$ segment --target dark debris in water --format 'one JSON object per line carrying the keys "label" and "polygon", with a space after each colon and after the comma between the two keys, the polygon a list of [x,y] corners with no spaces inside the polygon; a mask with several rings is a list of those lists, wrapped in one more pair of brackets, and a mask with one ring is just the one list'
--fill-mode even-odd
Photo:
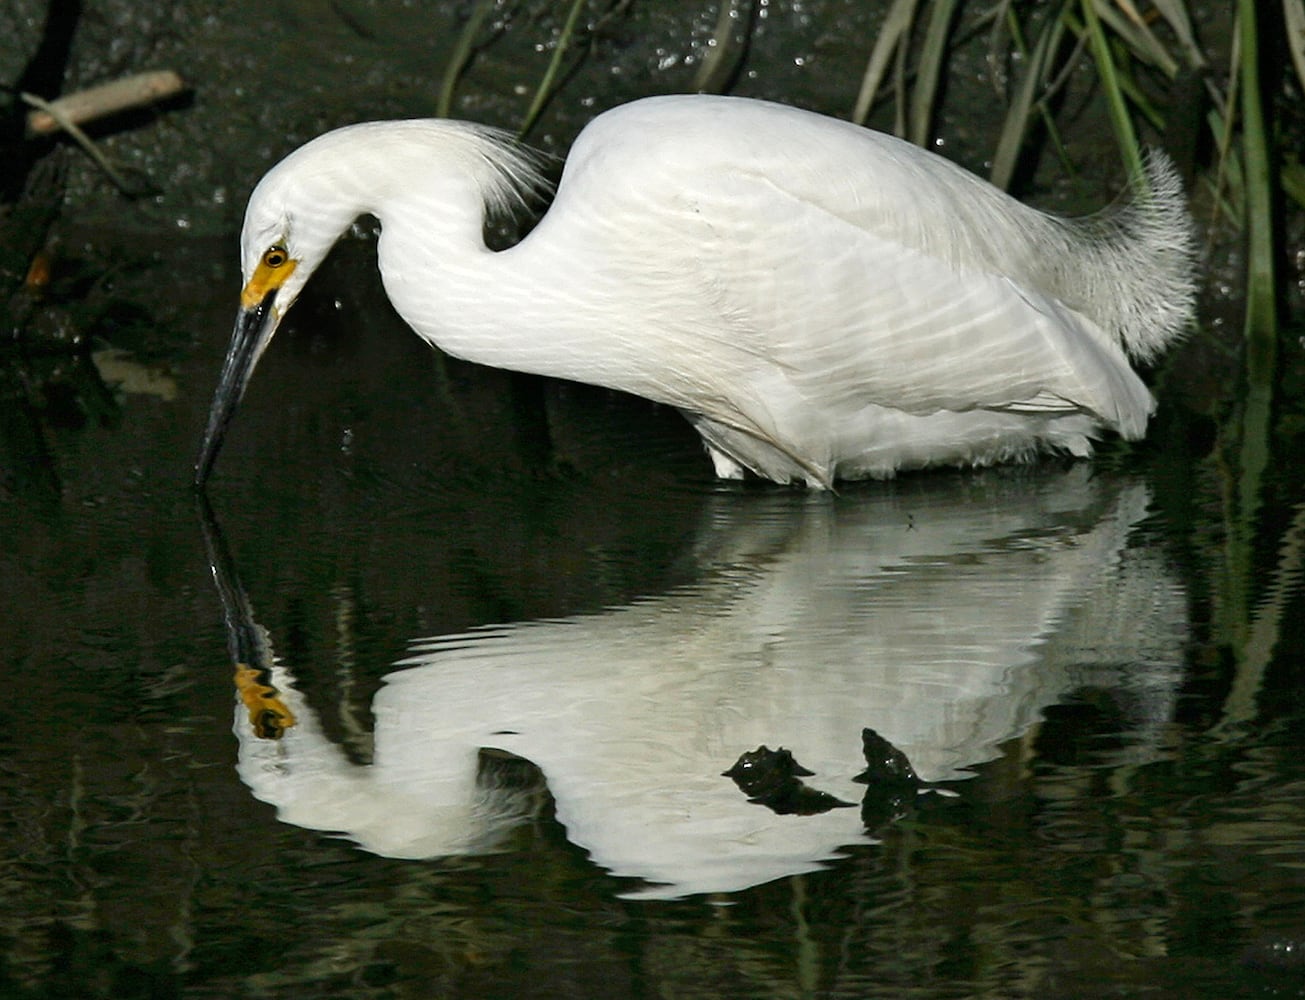
{"label": "dark debris in water", "polygon": [[764,805],[779,815],[814,815],[823,813],[835,808],[850,807],[856,805],[806,785],[801,778],[815,776],[813,772],[799,764],[790,751],[782,747],[772,751],[763,744],[755,750],[742,754],[733,766],[721,774],[732,779],[753,803]]}
{"label": "dark debris in water", "polygon": [[[835,808],[852,807],[856,805],[809,786],[801,779],[815,776],[814,772],[799,763],[788,749],[782,747],[772,750],[763,745],[754,750],[743,753],[723,775],[732,779],[750,802],[765,806],[782,815],[816,815]],[[852,780],[868,786],[859,807],[865,827],[872,833],[906,815],[919,788],[923,785],[905,754],[871,728],[862,730],[862,748],[867,767]]]}
{"label": "dark debris in water", "polygon": [[917,788],[921,782],[905,754],[871,728],[862,729],[862,748],[867,768],[852,780],[872,786],[894,785]]}

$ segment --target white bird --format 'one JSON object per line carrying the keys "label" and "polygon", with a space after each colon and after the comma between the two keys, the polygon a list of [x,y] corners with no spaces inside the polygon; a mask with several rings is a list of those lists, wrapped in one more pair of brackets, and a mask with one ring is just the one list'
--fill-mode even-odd
{"label": "white bird", "polygon": [[582,131],[571,150],[551,205],[531,233],[508,250],[491,251],[483,240],[486,218],[516,209],[547,188],[535,156],[493,128],[445,120],[374,122],[345,127],[312,140],[269,171],[249,198],[241,239],[242,301],[194,475],[203,484],[255,366],[288,309],[341,234],[363,213],[379,219],[378,261],[386,292],[400,316],[424,339],[447,353],[473,362],[623,390],[680,409],[700,432],[718,475],[737,479],[746,473],[828,489],[839,478],[888,477],[903,469],[1024,459],[1048,450],[1086,456],[1104,428],[1131,439],[1141,437],[1155,402],[1128,359],[1149,360],[1182,332],[1192,316],[1194,235],[1177,174],[1163,155],[1154,154],[1134,203],[1086,220],[1064,220],[1031,209],[949,161],[898,139],[817,114],[756,100],[696,95],[647,98],[601,114]]}

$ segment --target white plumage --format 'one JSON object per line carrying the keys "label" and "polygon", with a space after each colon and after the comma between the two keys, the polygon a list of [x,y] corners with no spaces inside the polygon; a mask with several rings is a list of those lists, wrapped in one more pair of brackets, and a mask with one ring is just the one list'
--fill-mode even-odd
{"label": "white plumage", "polygon": [[318,137],[271,170],[251,195],[242,236],[243,304],[196,473],[204,481],[236,404],[277,323],[338,237],[359,214],[372,213],[382,223],[378,254],[385,288],[397,311],[423,338],[449,353],[478,363],[606,386],[678,407],[701,433],[718,473],[829,487],[837,478],[888,477],[901,469],[1022,459],[1049,449],[1085,456],[1103,428],[1140,438],[1155,404],[1128,359],[1150,360],[1183,331],[1194,307],[1193,236],[1179,181],[1163,155],[1150,159],[1147,187],[1132,204],[1088,220],[1066,221],[1032,210],[954,164],[895,138],[800,110],[735,97],[673,96],[636,101],[599,116],[578,136],[548,211],[521,243],[497,253],[483,243],[486,213],[504,211],[545,188],[534,158],[494,129],[435,120],[361,124]]}

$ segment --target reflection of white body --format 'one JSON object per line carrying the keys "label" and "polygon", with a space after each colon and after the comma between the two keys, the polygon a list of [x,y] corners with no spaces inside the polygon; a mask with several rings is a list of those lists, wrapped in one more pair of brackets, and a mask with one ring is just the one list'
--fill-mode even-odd
{"label": "reflection of white body", "polygon": [[[476,782],[477,750],[496,747],[528,759],[542,770],[570,838],[612,873],[657,883],[655,896],[733,890],[818,866],[843,846],[867,840],[856,808],[812,816],[778,815],[746,798],[721,772],[758,744],[787,747],[814,774],[806,783],[850,802],[860,801],[861,727],[871,726],[904,751],[925,781],[963,777],[965,767],[991,759],[1075,682],[1070,663],[1107,665],[1144,659],[1141,644],[1172,650],[1184,631],[1182,596],[1154,558],[1124,549],[1129,530],[1145,513],[1145,490],[1132,485],[1109,497],[1084,475],[1026,478],[997,493],[983,480],[909,495],[728,497],[703,535],[701,583],[624,607],[575,618],[491,628],[419,643],[407,667],[392,674],[375,699],[375,755],[371,765],[354,765],[325,737],[282,666],[272,675],[300,721],[279,741],[258,740],[237,711],[241,776],[288,823],[345,834],[376,854],[415,858],[485,850],[517,817]],[[1150,602],[1147,635],[1111,613],[1082,644],[1047,644],[1060,623],[1079,604],[1112,609],[1123,592]]]}

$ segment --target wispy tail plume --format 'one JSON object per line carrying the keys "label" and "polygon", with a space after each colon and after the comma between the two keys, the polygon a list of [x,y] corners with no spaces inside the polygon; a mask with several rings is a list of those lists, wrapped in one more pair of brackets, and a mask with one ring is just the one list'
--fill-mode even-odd
{"label": "wispy tail plume", "polygon": [[1073,236],[1074,250],[1068,257],[1058,260],[1050,282],[1063,302],[1099,323],[1132,358],[1145,362],[1154,358],[1184,333],[1193,319],[1196,293],[1196,235],[1180,176],[1169,157],[1156,149],[1147,154],[1145,179],[1134,183],[1132,201],[1084,219],[1064,222]]}

